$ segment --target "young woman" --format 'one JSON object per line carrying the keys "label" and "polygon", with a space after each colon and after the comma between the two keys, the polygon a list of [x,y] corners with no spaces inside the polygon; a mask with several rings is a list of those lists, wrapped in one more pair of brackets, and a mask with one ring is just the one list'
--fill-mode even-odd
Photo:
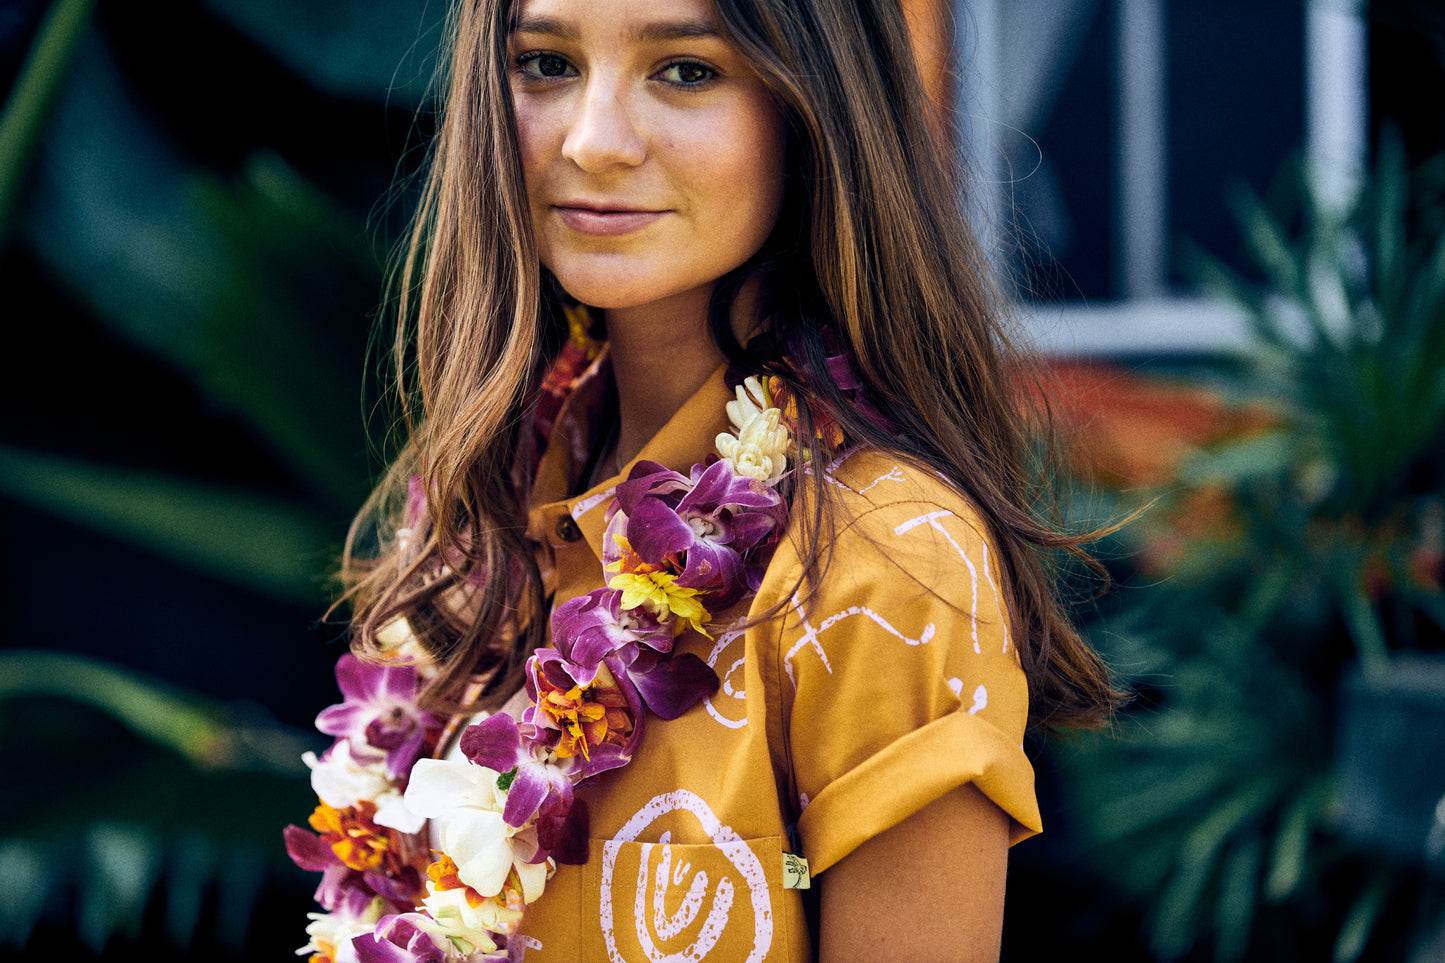
{"label": "young woman", "polygon": [[320,960],[620,960],[995,959],[999,951],[1007,847],[1041,828],[1023,743],[1026,724],[1075,725],[1102,721],[1114,697],[1105,671],[1060,612],[1041,552],[1075,544],[1038,520],[995,297],[963,219],[952,159],[931,125],[898,0],[467,0],[454,10],[448,92],[401,285],[397,363],[409,434],[402,453],[357,522],[346,561],[357,652],[337,668],[345,701],[317,719],[337,743],[311,766],[320,802],[308,829],[287,829],[292,857],[324,875],[307,947]]}

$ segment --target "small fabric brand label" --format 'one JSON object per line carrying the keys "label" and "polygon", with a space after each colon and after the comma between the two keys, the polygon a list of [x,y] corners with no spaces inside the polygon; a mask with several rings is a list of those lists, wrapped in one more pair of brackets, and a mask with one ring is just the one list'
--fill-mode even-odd
{"label": "small fabric brand label", "polygon": [[803,890],[810,889],[810,874],[807,860],[802,856],[790,853],[783,853],[783,879],[784,889],[798,889]]}

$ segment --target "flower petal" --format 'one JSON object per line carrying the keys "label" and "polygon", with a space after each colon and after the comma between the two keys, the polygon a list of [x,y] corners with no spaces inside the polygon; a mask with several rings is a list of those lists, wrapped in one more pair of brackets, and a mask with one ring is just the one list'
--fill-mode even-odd
{"label": "flower petal", "polygon": [[638,672],[635,663],[628,676],[648,707],[663,720],[674,719],[701,701],[716,692],[720,683],[715,671],[693,653],[681,653],[658,661],[649,670]]}
{"label": "flower petal", "polygon": [[454,811],[440,820],[442,848],[457,864],[459,878],[484,896],[493,896],[501,890],[513,865],[513,852],[509,840],[509,832],[500,813],[471,808],[462,808]]}
{"label": "flower petal", "polygon": [[421,759],[416,763],[404,796],[408,809],[425,818],[438,818],[461,806],[474,805],[478,789],[484,788],[485,782],[491,782],[494,790],[497,772],[469,763],[451,760]]}
{"label": "flower petal", "polygon": [[398,794],[394,794],[379,803],[373,820],[377,825],[394,829],[404,833],[413,834],[420,832],[425,825],[427,818],[411,810],[404,797]]}
{"label": "flower petal", "polygon": [[474,764],[502,773],[510,771],[526,756],[523,748],[521,734],[515,719],[508,714],[499,712],[467,727],[462,734],[459,747],[464,756]]}
{"label": "flower petal", "polygon": [[295,825],[288,825],[283,832],[287,852],[293,862],[303,870],[314,872],[322,872],[340,863],[333,849],[314,833]]}

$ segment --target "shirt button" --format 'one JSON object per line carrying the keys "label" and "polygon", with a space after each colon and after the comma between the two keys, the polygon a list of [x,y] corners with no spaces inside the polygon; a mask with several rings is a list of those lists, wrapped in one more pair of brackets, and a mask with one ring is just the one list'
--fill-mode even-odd
{"label": "shirt button", "polygon": [[581,538],[581,533],[574,519],[569,515],[564,515],[558,519],[555,528],[556,535],[566,542],[574,542]]}

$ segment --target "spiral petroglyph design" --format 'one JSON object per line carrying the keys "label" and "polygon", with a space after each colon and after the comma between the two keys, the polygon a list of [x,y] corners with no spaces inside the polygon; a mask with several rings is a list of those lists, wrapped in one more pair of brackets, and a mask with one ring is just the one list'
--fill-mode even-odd
{"label": "spiral petroglyph design", "polygon": [[[617,963],[628,961],[619,947],[615,920],[630,910],[637,942],[648,963],[696,963],[705,959],[727,934],[729,948],[747,940],[743,933],[728,934],[729,924],[746,925],[746,917],[751,915],[751,949],[745,960],[751,963],[765,959],[773,939],[773,915],[765,870],[754,851],[732,828],[722,825],[706,802],[690,791],[680,789],[654,797],[626,823],[616,837],[603,843],[599,908],[604,939],[610,961]],[[634,843],[656,820],[674,812],[688,812],[697,819],[713,848],[726,859],[712,862],[712,876],[674,851],[670,833],[664,832],[657,843],[639,843],[637,876],[618,874],[618,859],[625,844]],[[696,933],[686,947],[673,946],[687,931]],[[741,900],[752,912],[735,914]]]}

